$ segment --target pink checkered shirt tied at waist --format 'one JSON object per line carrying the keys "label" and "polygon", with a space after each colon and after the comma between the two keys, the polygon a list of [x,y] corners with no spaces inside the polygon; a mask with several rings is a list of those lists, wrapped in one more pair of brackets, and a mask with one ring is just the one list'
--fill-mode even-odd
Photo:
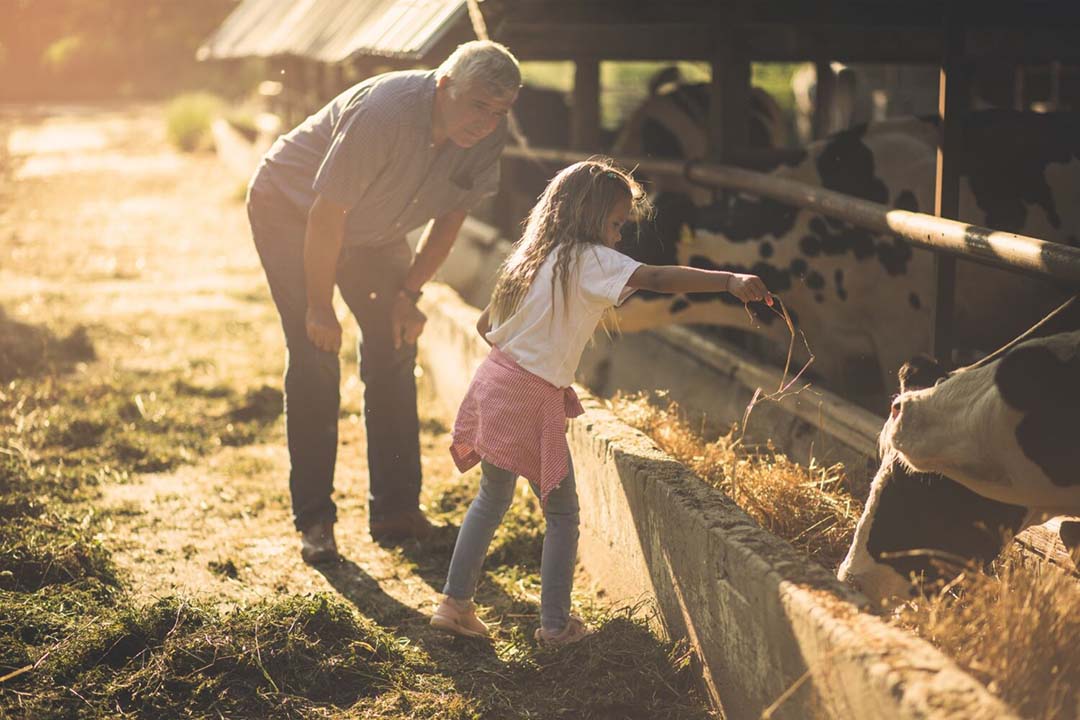
{"label": "pink checkered shirt tied at waist", "polygon": [[458,470],[464,473],[482,460],[523,477],[538,488],[542,505],[568,474],[570,458],[566,434],[566,420],[583,414],[584,410],[572,387],[559,388],[521,367],[512,357],[493,346],[491,352],[477,370],[462,402],[455,421],[450,451]]}

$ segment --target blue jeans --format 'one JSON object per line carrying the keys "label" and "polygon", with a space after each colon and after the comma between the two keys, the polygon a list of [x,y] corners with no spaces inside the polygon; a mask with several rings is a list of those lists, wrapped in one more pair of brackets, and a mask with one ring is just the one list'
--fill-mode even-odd
{"label": "blue jeans", "polygon": [[[571,594],[579,534],[579,509],[572,460],[569,473],[557,489],[549,495],[544,512],[546,524],[541,563],[541,625],[547,632],[560,632],[567,623],[571,607]],[[470,505],[457,538],[444,590],[445,594],[460,600],[472,600],[491,539],[512,501],[517,475],[483,461],[479,494]],[[539,488],[531,485],[535,494]]]}
{"label": "blue jeans", "polygon": [[[254,239],[284,331],[287,353],[284,383],[286,433],[291,464],[289,481],[295,527],[302,530],[317,522],[336,521],[336,507],[332,499],[340,402],[340,369],[337,353],[320,351],[308,340],[305,323],[307,304],[303,252],[306,219],[281,196],[256,184],[248,193],[248,213]],[[403,344],[398,351],[393,346],[390,321],[392,304],[411,261],[411,250],[403,238],[378,247],[344,248],[338,262],[336,284],[362,331],[358,351],[364,391],[364,412],[367,435],[370,520],[418,508],[421,474],[415,376],[416,345]]]}

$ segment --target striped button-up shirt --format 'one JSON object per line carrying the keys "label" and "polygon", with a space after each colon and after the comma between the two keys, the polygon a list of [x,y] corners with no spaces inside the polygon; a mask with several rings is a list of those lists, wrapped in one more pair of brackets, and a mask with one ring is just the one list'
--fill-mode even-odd
{"label": "striped button-up shirt", "polygon": [[572,387],[559,388],[522,368],[507,354],[495,347],[477,370],[461,404],[455,421],[450,452],[459,470],[464,472],[482,460],[527,479],[538,488],[542,505],[568,474],[570,454],[566,436],[566,419],[581,415],[584,411]]}
{"label": "striped button-up shirt", "polygon": [[287,134],[280,136],[263,158],[252,185],[278,191],[305,216],[318,194],[350,208],[344,239],[346,246],[376,246],[396,240],[430,219],[458,209],[468,210],[483,198],[496,192],[499,179],[499,157],[508,135],[504,119],[492,134],[470,148],[461,148],[448,139],[437,147],[432,143],[432,118],[436,82],[435,71],[404,71],[375,76],[347,90]]}

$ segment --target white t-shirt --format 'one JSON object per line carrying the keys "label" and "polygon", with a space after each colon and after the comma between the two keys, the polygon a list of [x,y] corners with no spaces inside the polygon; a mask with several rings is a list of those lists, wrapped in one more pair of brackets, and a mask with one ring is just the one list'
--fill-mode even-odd
{"label": "white t-shirt", "polygon": [[584,349],[606,310],[621,303],[634,292],[626,283],[635,270],[643,264],[615,250],[601,245],[585,245],[580,251],[576,263],[571,261],[568,303],[564,303],[561,281],[556,282],[553,293],[552,278],[558,252],[554,251],[544,260],[516,311],[508,318],[492,326],[485,338],[510,356],[523,368],[558,387],[567,387],[573,383],[574,375]]}

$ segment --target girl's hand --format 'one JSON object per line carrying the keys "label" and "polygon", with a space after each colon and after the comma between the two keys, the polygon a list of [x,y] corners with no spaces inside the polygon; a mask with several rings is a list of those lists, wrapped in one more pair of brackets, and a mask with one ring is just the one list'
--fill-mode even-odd
{"label": "girl's hand", "polygon": [[728,285],[728,291],[744,303],[756,301],[765,301],[770,307],[773,303],[772,297],[761,278],[752,274],[746,274],[732,273]]}

